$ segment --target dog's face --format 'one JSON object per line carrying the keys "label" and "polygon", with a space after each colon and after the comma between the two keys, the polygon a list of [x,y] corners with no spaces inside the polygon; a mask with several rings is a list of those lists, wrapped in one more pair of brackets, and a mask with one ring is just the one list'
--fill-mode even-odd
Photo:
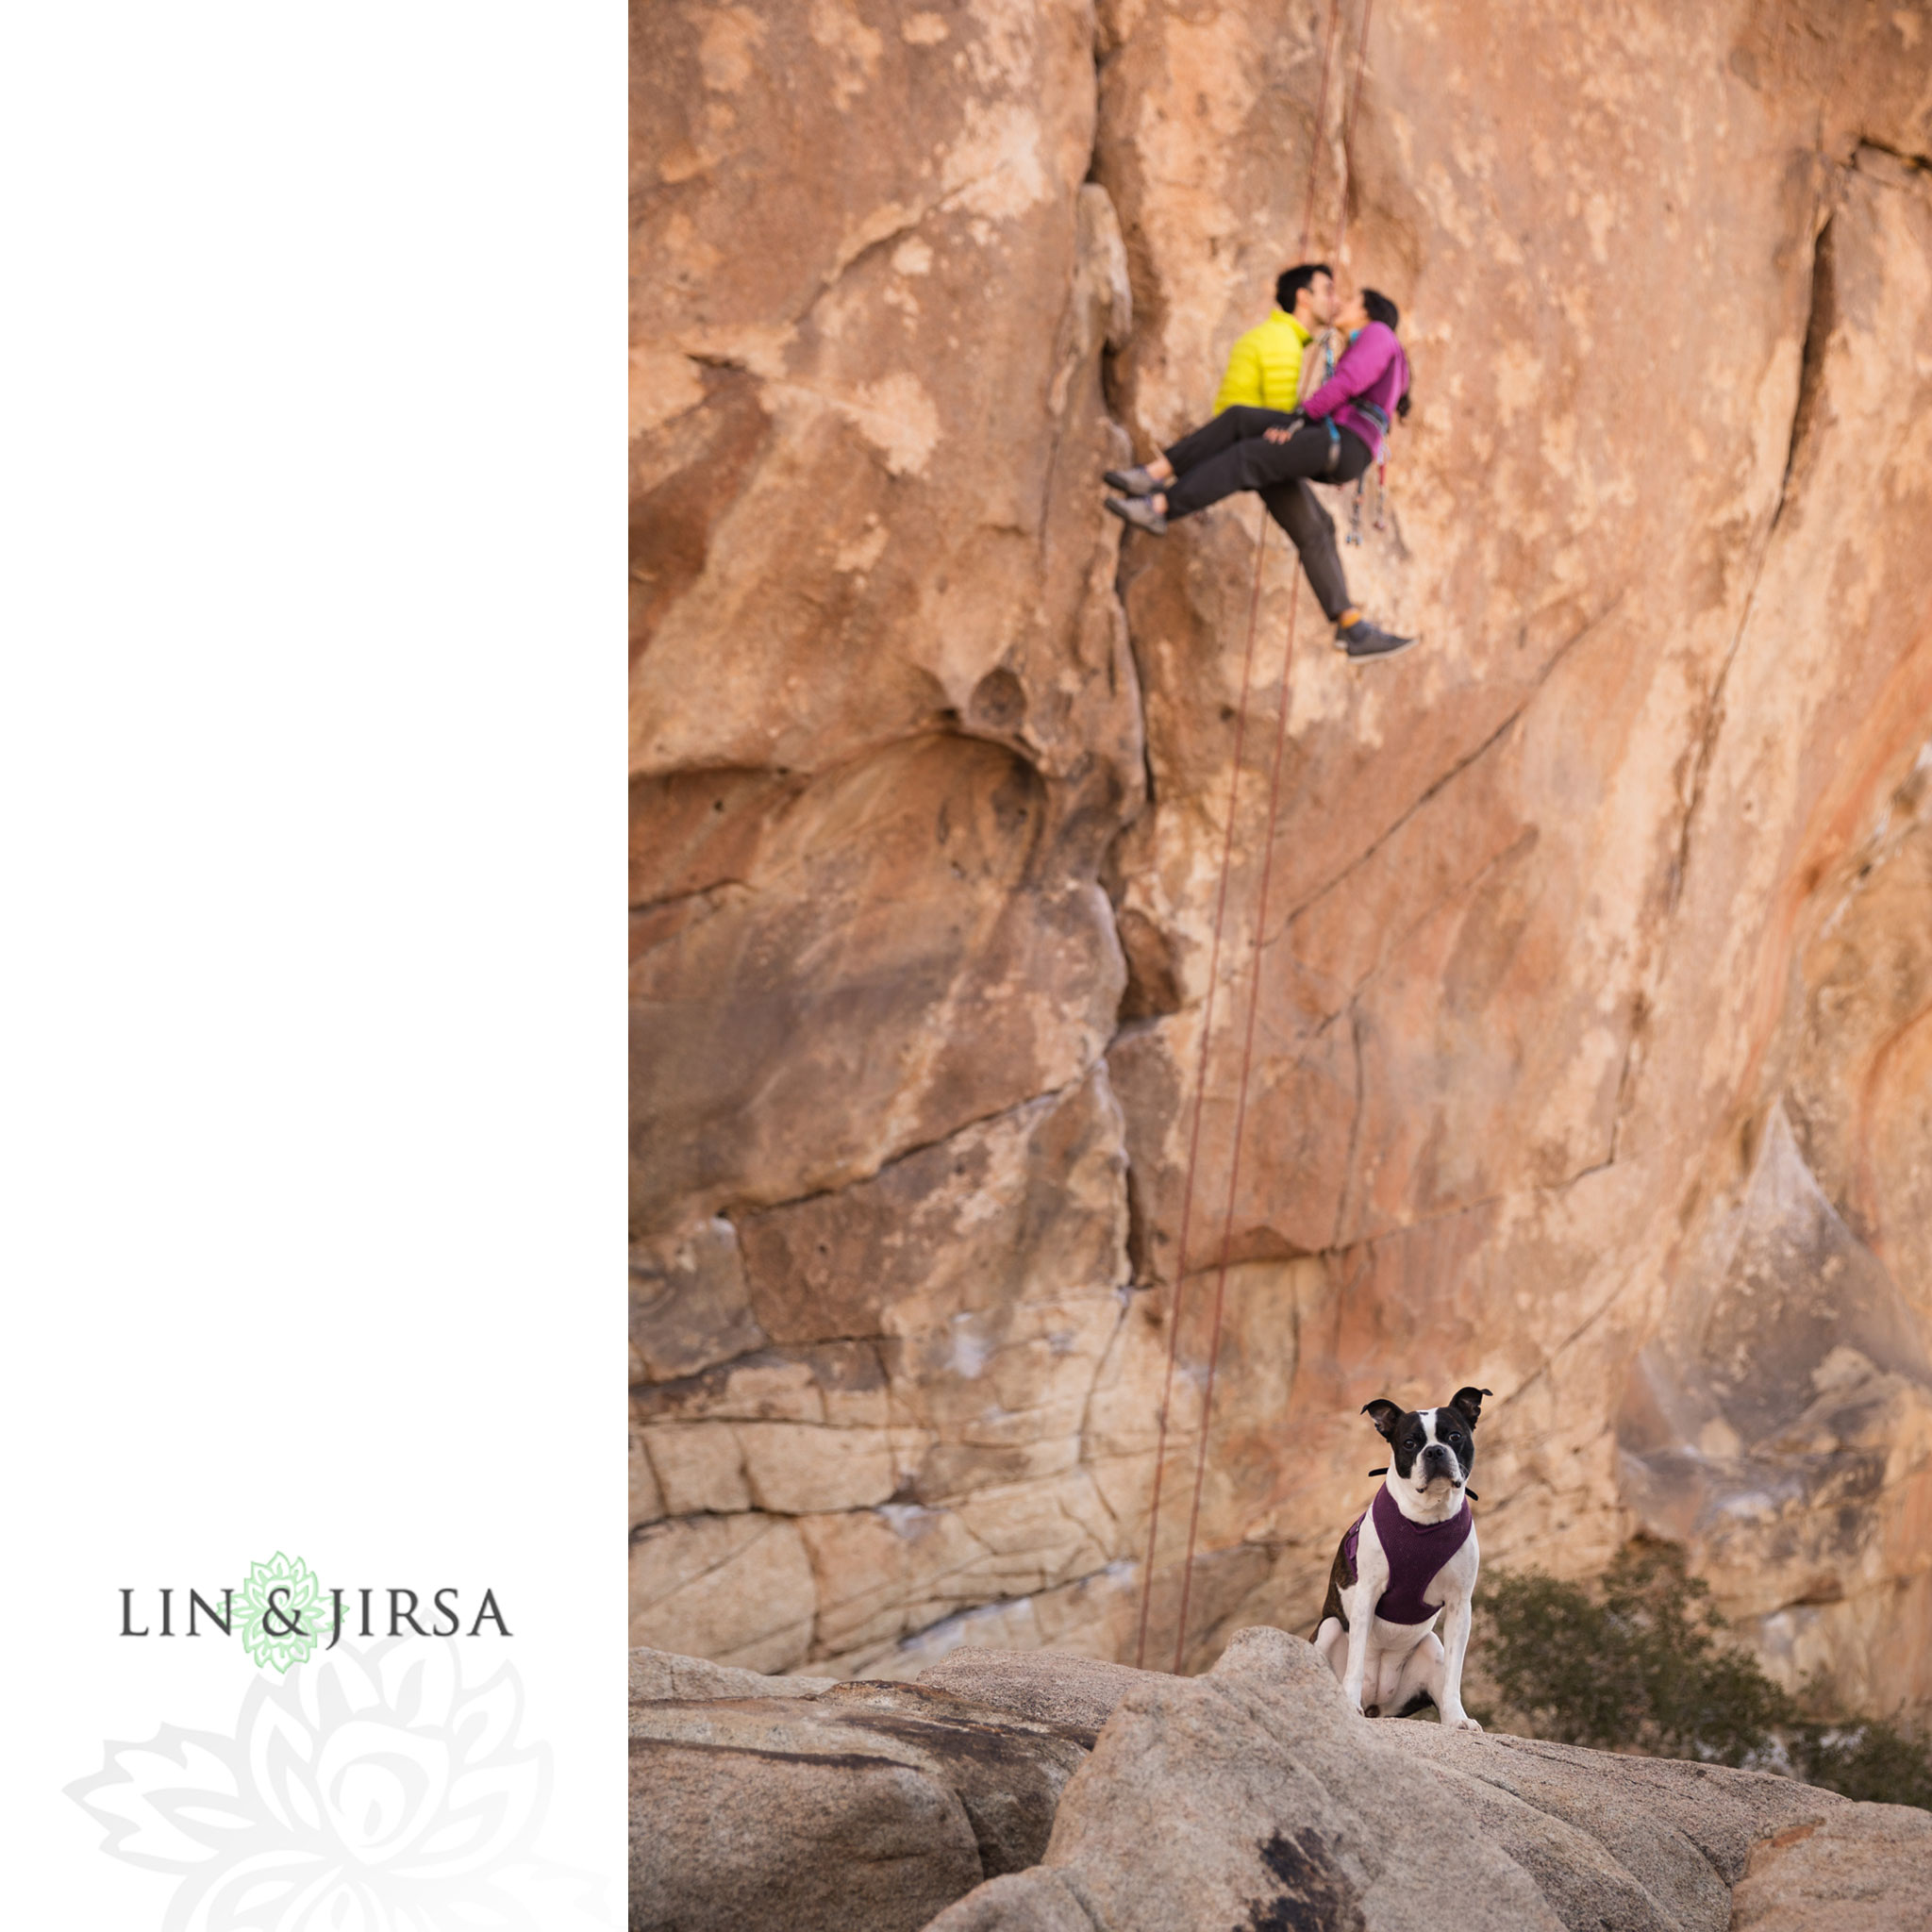
{"label": "dog's face", "polygon": [[1465,1386],[1443,1407],[1408,1412],[1384,1398],[1370,1403],[1363,1408],[1391,1447],[1392,1457],[1391,1478],[1409,1485],[1419,1496],[1446,1484],[1459,1491],[1466,1484],[1474,1463],[1474,1430],[1478,1420],[1483,1397],[1492,1391]]}

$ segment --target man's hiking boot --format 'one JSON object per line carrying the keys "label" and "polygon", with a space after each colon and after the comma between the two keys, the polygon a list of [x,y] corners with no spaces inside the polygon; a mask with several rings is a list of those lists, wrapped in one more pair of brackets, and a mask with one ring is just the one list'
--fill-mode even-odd
{"label": "man's hiking boot", "polygon": [[1154,477],[1145,466],[1138,466],[1129,469],[1106,472],[1103,479],[1106,484],[1130,497],[1153,495],[1165,486]]}
{"label": "man's hiking boot", "polygon": [[1386,658],[1405,652],[1418,641],[1417,638],[1398,636],[1381,629],[1365,619],[1358,619],[1355,624],[1336,631],[1336,642],[1353,661]]}
{"label": "man's hiking boot", "polygon": [[1126,498],[1107,498],[1104,507],[1125,523],[1153,534],[1164,534],[1168,526],[1168,519],[1164,512],[1155,509],[1151,497],[1139,496]]}

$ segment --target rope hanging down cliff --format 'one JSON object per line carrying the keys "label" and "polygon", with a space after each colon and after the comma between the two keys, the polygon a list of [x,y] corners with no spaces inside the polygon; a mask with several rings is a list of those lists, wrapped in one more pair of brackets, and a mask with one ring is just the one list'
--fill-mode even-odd
{"label": "rope hanging down cliff", "polygon": [[[1244,654],[1194,1095],[1174,1263],[1175,1287],[1161,1405],[1135,1657],[1136,1667],[1144,1667],[1172,1400],[1188,1279],[1188,1256],[1213,1024],[1213,1009],[1224,934],[1269,516],[1264,509],[1257,531]],[[1263,864],[1250,941],[1250,987],[1238,1086],[1196,1457],[1172,1668],[1178,1674],[1183,1664],[1217,1364],[1224,1309],[1259,993],[1261,951],[1272,877],[1275,825],[1288,734],[1292,664],[1300,588],[1297,581],[1290,602],[1263,845]],[[1340,0],[1331,0],[1312,139],[1307,188],[1298,253],[1306,256],[1312,227],[1320,153],[1340,12]],[[1345,234],[1354,125],[1358,106],[1373,0],[1366,0],[1349,103],[1343,118],[1336,256]]]}

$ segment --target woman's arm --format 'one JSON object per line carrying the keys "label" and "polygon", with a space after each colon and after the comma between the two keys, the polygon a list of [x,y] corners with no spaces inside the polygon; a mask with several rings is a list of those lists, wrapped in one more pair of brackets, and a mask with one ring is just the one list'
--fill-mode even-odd
{"label": "woman's arm", "polygon": [[1401,347],[1393,332],[1381,324],[1374,323],[1365,327],[1342,355],[1331,378],[1304,401],[1301,407],[1309,418],[1323,418],[1370,387],[1385,371]]}

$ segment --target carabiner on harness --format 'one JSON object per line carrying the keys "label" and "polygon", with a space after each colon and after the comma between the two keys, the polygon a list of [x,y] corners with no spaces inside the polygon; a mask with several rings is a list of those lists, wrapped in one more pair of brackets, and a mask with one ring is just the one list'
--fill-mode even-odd
{"label": "carabiner on harness", "polygon": [[[1350,527],[1344,541],[1348,544],[1359,546],[1361,542],[1362,512],[1367,475],[1365,472],[1358,479],[1351,507]],[[1386,528],[1386,460],[1378,460],[1375,466],[1377,491],[1372,526],[1379,532]]]}

